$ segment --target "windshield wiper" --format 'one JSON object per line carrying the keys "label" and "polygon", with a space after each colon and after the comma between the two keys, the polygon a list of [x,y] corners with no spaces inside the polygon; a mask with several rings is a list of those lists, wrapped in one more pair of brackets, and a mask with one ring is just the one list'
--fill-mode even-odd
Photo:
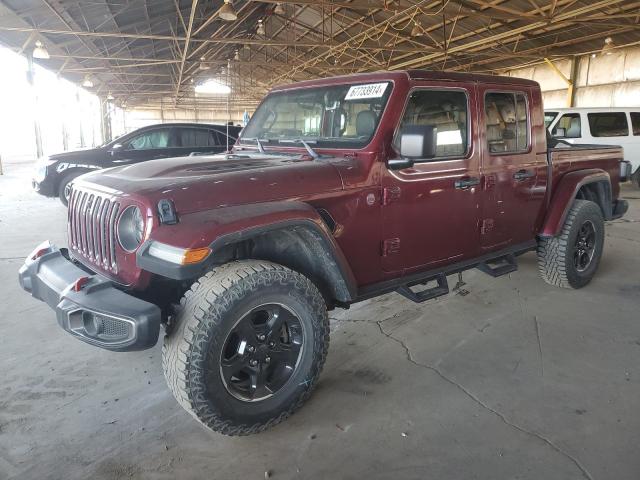
{"label": "windshield wiper", "polygon": [[298,138],[300,139],[283,139],[279,140],[279,143],[301,143],[307,151],[310,156],[315,160],[320,158],[320,155],[312,149],[310,145],[305,140]]}
{"label": "windshield wiper", "polygon": [[262,141],[258,138],[243,138],[240,140],[249,141],[255,141],[257,146],[257,148],[260,153],[269,155],[270,153],[266,152],[266,150],[265,150],[262,142],[265,141],[270,142],[270,139],[263,139]]}

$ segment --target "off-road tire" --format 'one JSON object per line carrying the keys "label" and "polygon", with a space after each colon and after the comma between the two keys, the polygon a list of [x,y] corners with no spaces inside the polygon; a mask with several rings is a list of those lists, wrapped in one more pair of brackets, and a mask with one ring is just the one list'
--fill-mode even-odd
{"label": "off-road tire", "polygon": [[65,193],[67,186],[79,175],[75,174],[69,174],[62,178],[58,186],[58,197],[62,204],[66,207],[68,207],[68,199]]}
{"label": "off-road tire", "polygon": [[[163,369],[168,386],[179,403],[195,418],[207,428],[226,435],[245,435],[257,433],[277,424],[290,416],[307,400],[316,384],[326,358],[329,344],[329,325],[325,301],[317,288],[308,278],[283,266],[265,261],[243,260],[219,266],[196,281],[183,297],[170,333],[164,337],[162,353]],[[277,301],[296,312],[306,332],[299,365],[286,385],[271,397],[254,402],[245,402],[234,397],[227,391],[220,374],[220,352],[227,336],[239,318],[256,306],[269,301]]]}
{"label": "off-road tire", "polygon": [[[599,206],[591,201],[576,199],[573,204],[568,214],[560,234],[554,237],[539,239],[537,251],[539,272],[544,281],[554,286],[577,289],[583,287],[589,283],[597,270],[604,246],[604,221],[602,212]],[[583,272],[579,272],[574,263],[575,243],[581,226],[589,220],[595,228],[596,238],[594,253],[590,264]]]}
{"label": "off-road tire", "polygon": [[633,186],[637,189],[640,188],[640,167],[638,167],[631,177],[631,182]]}

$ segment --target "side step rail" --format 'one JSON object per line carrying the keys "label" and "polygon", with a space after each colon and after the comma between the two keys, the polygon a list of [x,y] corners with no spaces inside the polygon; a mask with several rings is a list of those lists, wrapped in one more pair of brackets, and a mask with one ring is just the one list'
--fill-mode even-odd
{"label": "side step rail", "polygon": [[514,254],[508,254],[482,263],[477,266],[478,269],[487,274],[493,277],[497,277],[508,274],[517,270],[519,268]]}
{"label": "side step rail", "polygon": [[[402,286],[397,289],[397,292],[413,302],[420,303],[449,293],[449,288],[446,275],[442,274],[439,274],[426,280]],[[438,284],[436,286],[419,291],[414,291],[411,287],[418,285],[425,285],[435,280]]]}

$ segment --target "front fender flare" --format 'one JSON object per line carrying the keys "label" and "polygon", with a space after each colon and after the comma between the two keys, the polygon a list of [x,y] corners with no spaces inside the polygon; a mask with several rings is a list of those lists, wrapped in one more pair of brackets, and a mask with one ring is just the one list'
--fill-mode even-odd
{"label": "front fender flare", "polygon": [[[356,280],[342,251],[316,209],[306,203],[298,201],[279,201],[229,207],[179,216],[179,222],[175,225],[163,225],[154,231],[150,239],[138,250],[137,263],[139,267],[150,272],[178,280],[187,280],[199,276],[218,262],[216,254],[228,246],[274,232],[286,230],[299,234],[329,277],[333,297],[342,302],[348,303],[357,297]],[[173,265],[148,255],[149,246],[154,240],[183,248],[194,248],[209,246],[213,252],[202,263],[188,266]]]}

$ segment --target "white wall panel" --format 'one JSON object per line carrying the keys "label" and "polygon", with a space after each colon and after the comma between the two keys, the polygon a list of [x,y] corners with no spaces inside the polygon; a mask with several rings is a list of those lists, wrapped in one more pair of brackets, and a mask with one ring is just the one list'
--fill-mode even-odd
{"label": "white wall panel", "polygon": [[[640,46],[626,49],[617,50],[610,55],[583,56],[578,59],[575,98],[575,107],[601,107],[618,106],[623,107],[640,106]],[[506,72],[509,76],[532,79],[540,83],[543,94],[545,108],[552,108],[565,107],[567,103],[567,91],[566,84],[558,74],[546,64],[539,64],[531,67],[516,69]],[[570,60],[553,60],[557,67],[568,77],[570,68]]]}
{"label": "white wall panel", "polygon": [[597,85],[606,84],[624,81],[624,73],[626,52],[623,51],[619,52],[615,52],[609,55],[598,55],[595,57],[590,57],[590,64],[588,78],[588,85]]}

